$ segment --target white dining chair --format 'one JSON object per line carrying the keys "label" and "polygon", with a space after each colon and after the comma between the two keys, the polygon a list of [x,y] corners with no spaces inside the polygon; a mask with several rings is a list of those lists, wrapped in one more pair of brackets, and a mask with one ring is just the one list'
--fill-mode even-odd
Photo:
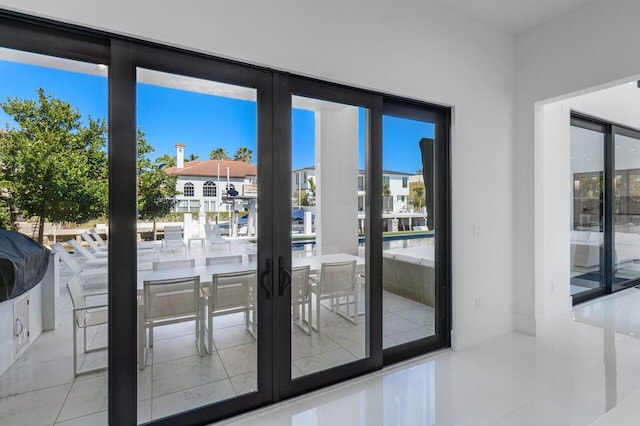
{"label": "white dining chair", "polygon": [[[201,304],[200,276],[193,276],[173,279],[157,280],[148,280],[143,282],[143,288],[144,332],[140,334],[140,338],[145,339],[148,331],[147,345],[152,348],[154,344],[154,328],[166,325],[190,321],[195,321],[195,329],[196,345],[200,356],[204,355],[203,346],[203,318],[204,310]],[[139,362],[140,369],[144,368],[146,363],[144,359]]]}
{"label": "white dining chair", "polygon": [[74,376],[91,373],[107,369],[107,365],[81,370],[78,367],[78,362],[77,333],[80,328],[83,332],[83,353],[88,353],[107,349],[107,346],[88,347],[87,342],[87,329],[91,327],[97,327],[108,324],[108,304],[103,304],[91,305],[87,304],[86,297],[83,292],[82,287],[78,278],[74,275],[67,284],[67,288],[70,295],[73,308],[72,312],[73,318],[73,364]]}
{"label": "white dining chair", "polygon": [[205,259],[205,263],[207,266],[214,265],[241,263],[242,263],[243,259],[241,254],[239,255],[220,256],[212,257],[208,257]]}
{"label": "white dining chair", "polygon": [[195,268],[195,259],[183,259],[179,260],[159,261],[152,261],[152,270],[163,270],[176,269],[191,268],[191,269]]}
{"label": "white dining chair", "polygon": [[[314,329],[320,330],[320,301],[329,299],[332,302],[330,306],[332,311],[357,325],[358,309],[358,300],[356,280],[356,260],[352,261],[322,263],[319,277],[310,276],[310,280],[313,284],[311,289],[315,296],[316,323]],[[346,315],[340,311],[340,305],[339,300],[345,297]],[[353,299],[354,310],[354,314],[350,315],[350,308],[351,304],[349,298]]]}
{"label": "white dining chair", "polygon": [[309,335],[311,335],[312,325],[311,327],[312,317],[312,302],[309,279],[309,266],[292,267],[291,274],[291,296],[292,316],[293,322]]}
{"label": "white dining chair", "polygon": [[255,299],[256,271],[243,271],[233,273],[213,274],[211,288],[206,287],[202,289],[206,299],[205,303],[208,311],[207,319],[208,351],[212,350],[212,335],[213,317],[235,313],[244,312],[245,316],[245,324],[247,329],[254,338],[256,337],[256,328],[257,324],[254,298]]}

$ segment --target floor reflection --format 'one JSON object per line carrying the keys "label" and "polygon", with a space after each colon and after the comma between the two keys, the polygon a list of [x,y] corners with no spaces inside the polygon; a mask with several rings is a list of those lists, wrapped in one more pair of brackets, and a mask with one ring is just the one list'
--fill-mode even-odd
{"label": "floor reflection", "polygon": [[[513,332],[460,351],[444,351],[429,357],[423,357],[323,391],[224,422],[229,425],[526,425],[587,425],[617,409],[620,403],[640,390],[640,341],[637,337],[640,326],[640,290],[632,288],[627,290],[574,308],[573,314],[558,318],[547,334],[535,337]],[[640,418],[640,409],[635,409],[631,415]]]}

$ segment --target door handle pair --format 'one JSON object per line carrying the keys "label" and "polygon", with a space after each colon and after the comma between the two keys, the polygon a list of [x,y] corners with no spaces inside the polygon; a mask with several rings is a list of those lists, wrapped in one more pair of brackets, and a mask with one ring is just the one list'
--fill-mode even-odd
{"label": "door handle pair", "polygon": [[[285,295],[286,290],[291,284],[292,277],[290,271],[284,267],[284,256],[279,256],[279,296]],[[273,294],[273,290],[269,278],[273,271],[273,260],[270,258],[266,258],[266,267],[260,277],[260,281],[266,292],[267,299],[271,298]]]}

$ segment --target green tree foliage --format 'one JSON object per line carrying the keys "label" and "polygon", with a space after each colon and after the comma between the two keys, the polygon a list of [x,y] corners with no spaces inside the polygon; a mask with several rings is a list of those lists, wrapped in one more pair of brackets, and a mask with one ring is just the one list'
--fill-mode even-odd
{"label": "green tree foliage", "polygon": [[195,161],[199,159],[199,155],[195,154],[190,154],[187,160],[189,162]]}
{"label": "green tree foliage", "polygon": [[156,223],[157,219],[167,216],[171,211],[177,202],[175,196],[179,193],[176,189],[177,175],[170,175],[166,173],[158,162],[154,163],[148,157],[154,152],[154,148],[147,142],[145,134],[139,129],[137,146],[138,152],[137,172],[138,178],[138,215],[140,219],[153,221],[153,230],[154,240],[156,237]]}
{"label": "green tree foliage", "polygon": [[423,199],[425,188],[420,186],[421,187],[414,187],[413,191],[415,195],[414,202],[414,207],[418,208],[419,209],[423,204]]}
{"label": "green tree foliage", "polygon": [[13,217],[11,209],[11,202],[9,186],[9,182],[0,180],[0,229],[7,230],[16,230],[15,218]]}
{"label": "green tree foliage", "polygon": [[385,184],[384,183],[383,188],[384,208],[386,213],[389,213],[390,208],[389,207],[389,200],[391,196],[390,186],[389,184]]}
{"label": "green tree foliage", "polygon": [[313,177],[309,177],[307,180],[309,184],[308,195],[308,204],[306,205],[315,206],[316,194],[316,185],[315,181]]}
{"label": "green tree foliage", "polygon": [[228,154],[226,150],[224,148],[218,147],[210,152],[209,154],[209,158],[213,160],[226,160],[230,159]]}
{"label": "green tree foliage", "polygon": [[301,206],[310,206],[309,199],[309,193],[306,189],[303,189],[299,190],[295,190],[292,197],[294,202],[294,204]]}
{"label": "green tree foliage", "polygon": [[164,154],[156,159],[155,162],[159,167],[159,168],[163,170],[167,168],[176,166],[176,162],[177,162],[176,156],[172,156],[168,154]]}
{"label": "green tree foliage", "polygon": [[235,153],[234,152],[233,160],[237,161],[241,161],[249,163],[253,162],[252,161],[252,150],[244,146],[242,146],[237,149]]}
{"label": "green tree foliage", "polygon": [[0,199],[0,229],[7,230],[15,230],[15,225],[10,213],[8,206]]}
{"label": "green tree foliage", "polygon": [[11,197],[20,211],[29,216],[38,218],[38,241],[42,242],[45,219],[52,222],[83,222],[103,216],[107,210],[108,194],[108,167],[105,149],[106,139],[106,126],[104,120],[94,120],[89,116],[84,124],[80,112],[68,103],[47,94],[40,87],[37,91],[37,100],[9,98],[0,106],[16,123],[15,127],[6,126],[6,132],[0,140],[0,178],[9,182]]}

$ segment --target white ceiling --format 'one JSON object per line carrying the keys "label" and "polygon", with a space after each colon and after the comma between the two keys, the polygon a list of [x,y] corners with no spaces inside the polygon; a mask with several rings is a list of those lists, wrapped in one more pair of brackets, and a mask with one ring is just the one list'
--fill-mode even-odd
{"label": "white ceiling", "polygon": [[488,24],[513,34],[518,34],[542,24],[584,4],[592,0],[436,0],[442,3],[470,15],[475,18]]}

